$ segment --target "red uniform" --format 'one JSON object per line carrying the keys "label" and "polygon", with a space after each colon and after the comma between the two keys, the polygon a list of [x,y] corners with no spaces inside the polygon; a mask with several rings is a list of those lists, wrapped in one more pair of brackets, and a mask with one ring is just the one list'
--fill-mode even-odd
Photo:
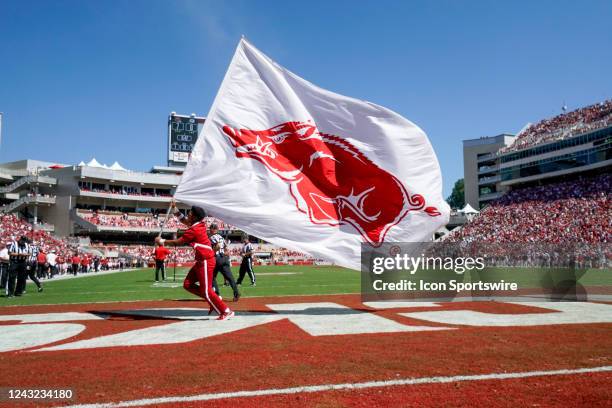
{"label": "red uniform", "polygon": [[170,253],[170,251],[167,247],[163,246],[157,246],[159,247],[155,248],[154,253],[155,260],[162,261],[164,261]]}
{"label": "red uniform", "polygon": [[194,248],[195,254],[195,265],[190,269],[184,281],[184,288],[190,292],[205,299],[218,314],[222,314],[229,309],[214,291],[212,285],[213,277],[213,273],[215,266],[215,258],[207,232],[206,224],[202,222],[197,222],[187,229],[181,239],[182,242],[188,244]]}

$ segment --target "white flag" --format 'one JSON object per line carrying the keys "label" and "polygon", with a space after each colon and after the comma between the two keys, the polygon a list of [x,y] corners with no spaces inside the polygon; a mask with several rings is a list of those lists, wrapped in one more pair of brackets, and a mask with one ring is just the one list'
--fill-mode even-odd
{"label": "white flag", "polygon": [[442,184],[439,164],[425,133],[410,121],[383,107],[321,89],[280,66],[243,39],[239,44],[198,139],[175,196],[178,201],[203,207],[213,215],[253,235],[282,247],[302,251],[350,268],[359,269],[361,242],[375,247],[384,242],[413,242],[430,240],[433,233],[448,222],[449,208],[442,197]]}

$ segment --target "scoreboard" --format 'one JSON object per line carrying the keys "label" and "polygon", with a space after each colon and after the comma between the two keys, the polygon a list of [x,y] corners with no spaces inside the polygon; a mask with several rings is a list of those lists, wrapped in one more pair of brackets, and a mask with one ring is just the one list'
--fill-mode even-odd
{"label": "scoreboard", "polygon": [[198,138],[199,133],[205,121],[205,118],[192,115],[188,116],[171,113],[168,119],[168,166],[184,166],[189,159],[192,150]]}

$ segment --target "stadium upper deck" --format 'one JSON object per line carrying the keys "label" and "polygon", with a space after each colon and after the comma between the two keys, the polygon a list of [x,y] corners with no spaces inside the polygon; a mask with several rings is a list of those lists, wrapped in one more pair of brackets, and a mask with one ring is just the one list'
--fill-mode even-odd
{"label": "stadium upper deck", "polygon": [[[1,179],[5,185],[0,187],[4,204],[2,213],[18,213],[31,223],[42,226],[60,236],[85,235],[101,241],[120,242],[150,241],[151,235],[157,233],[180,178],[182,167],[156,167],[150,172],[138,172],[126,170],[116,163],[112,166],[103,166],[94,159],[87,164],[82,162],[78,165],[58,165],[53,163],[28,160],[0,165],[0,174],[6,175]],[[236,234],[240,233],[237,229],[215,219],[221,229]],[[170,233],[177,232],[177,225],[172,220],[165,230]]]}
{"label": "stadium upper deck", "polygon": [[[606,101],[543,120],[527,127],[515,137],[507,137],[499,143],[486,143],[491,138],[477,139],[464,141],[464,172],[466,201],[474,207],[479,208],[494,200],[498,199],[513,187],[519,187],[536,183],[544,183],[549,180],[563,176],[572,177],[580,173],[597,172],[607,172],[612,163],[612,101]],[[480,146],[489,146],[488,150],[483,150]]]}

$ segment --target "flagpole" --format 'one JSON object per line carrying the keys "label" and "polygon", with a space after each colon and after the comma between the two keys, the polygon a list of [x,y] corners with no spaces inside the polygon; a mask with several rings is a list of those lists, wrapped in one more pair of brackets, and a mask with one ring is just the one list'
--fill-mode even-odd
{"label": "flagpole", "polygon": [[158,234],[158,237],[161,237],[162,234],[166,224],[169,218],[171,212],[172,206],[172,202],[171,202],[166,213],[165,218],[162,224],[161,225],[160,230]]}

